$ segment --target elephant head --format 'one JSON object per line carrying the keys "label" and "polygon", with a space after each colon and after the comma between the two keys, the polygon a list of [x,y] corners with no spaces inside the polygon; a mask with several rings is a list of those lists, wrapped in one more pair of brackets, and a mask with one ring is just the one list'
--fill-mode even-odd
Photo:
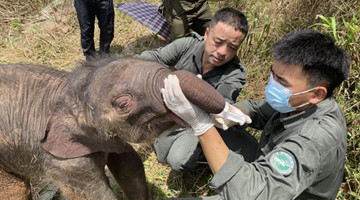
{"label": "elephant head", "polygon": [[121,142],[142,142],[154,138],[167,129],[175,125],[174,115],[166,107],[163,101],[160,90],[163,86],[163,80],[170,74],[176,74],[180,80],[180,84],[186,97],[196,105],[211,113],[219,113],[224,109],[225,102],[222,96],[208,84],[191,73],[186,71],[173,71],[160,63],[132,58],[111,58],[92,64],[88,64],[70,73],[67,84],[67,92],[59,102],[48,124],[47,134],[43,141],[43,148],[57,157],[68,158],[76,157],[99,151],[110,152],[121,152]]}

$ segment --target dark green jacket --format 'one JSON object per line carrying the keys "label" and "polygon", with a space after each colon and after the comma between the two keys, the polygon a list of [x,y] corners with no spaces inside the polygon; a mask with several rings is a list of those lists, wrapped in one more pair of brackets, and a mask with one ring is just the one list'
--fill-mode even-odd
{"label": "dark green jacket", "polygon": [[261,200],[279,200],[302,199],[307,200],[314,199],[318,200],[322,199],[331,200],[335,199],[343,178],[347,141],[347,129],[345,119],[341,110],[333,98],[328,98],[308,110],[302,112],[292,116],[274,111],[265,101],[244,101],[237,103],[252,119],[252,127],[263,130],[263,132],[260,140],[259,157],[256,161],[249,163],[245,162],[241,155],[230,152],[227,161],[214,177],[211,183],[211,187],[219,192],[219,199],[234,200],[232,199]]}
{"label": "dark green jacket", "polygon": [[[202,68],[202,56],[204,52],[204,44],[203,37],[194,34],[194,35],[178,39],[164,47],[149,51],[145,51],[139,55],[135,56],[136,57],[157,61],[176,68],[178,70],[186,70],[194,73],[195,74],[201,74]],[[231,60],[222,66],[210,71],[202,76],[202,78],[222,94],[229,103],[234,103],[241,89],[245,87],[246,77],[246,69],[237,56],[236,56]]]}

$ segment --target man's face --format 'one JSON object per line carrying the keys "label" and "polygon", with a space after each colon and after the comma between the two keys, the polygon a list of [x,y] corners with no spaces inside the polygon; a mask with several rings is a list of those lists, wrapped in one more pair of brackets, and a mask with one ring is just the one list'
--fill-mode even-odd
{"label": "man's face", "polygon": [[235,28],[222,22],[218,22],[215,26],[211,28],[212,29],[207,28],[204,36],[205,45],[205,49],[203,57],[203,65],[211,68],[223,65],[232,59],[236,54],[238,49],[245,37],[243,33],[239,31],[235,30]]}
{"label": "man's face", "polygon": [[[308,84],[307,79],[305,75],[302,70],[302,66],[285,64],[276,60],[273,63],[271,70],[274,80],[294,93],[302,92],[307,90],[311,88]],[[294,107],[301,105],[307,102],[312,98],[314,98],[316,90],[314,90],[304,93],[305,94],[293,95],[290,97],[289,104]],[[308,105],[298,109],[297,112],[308,109],[307,108],[312,105]]]}

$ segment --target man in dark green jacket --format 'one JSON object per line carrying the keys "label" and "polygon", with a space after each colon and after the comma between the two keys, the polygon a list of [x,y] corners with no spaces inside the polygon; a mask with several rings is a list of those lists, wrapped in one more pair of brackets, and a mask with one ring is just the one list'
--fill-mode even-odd
{"label": "man in dark green jacket", "polygon": [[[272,50],[275,59],[270,69],[271,73],[268,84],[265,89],[266,100],[246,100],[234,104],[245,113],[237,112],[244,116],[249,115],[253,121],[249,126],[263,131],[261,136],[256,160],[252,162],[246,162],[242,156],[231,151],[226,145],[213,125],[219,122],[214,121],[209,115],[187,100],[174,76],[169,76],[162,91],[165,103],[169,109],[182,118],[192,127],[199,140],[206,158],[214,175],[209,187],[219,192],[216,196],[191,199],[226,200],[242,199],[253,200],[287,200],[291,199],[306,200],[320,199],[327,200],[334,200],[336,196],[343,178],[347,143],[347,131],[346,122],[341,109],[333,97],[333,90],[338,86],[348,77],[349,69],[349,59],[345,52],[336,46],[330,37],[313,30],[303,30],[288,35],[274,44]],[[229,126],[232,121],[221,121]],[[193,113],[188,109],[193,108]]]}
{"label": "man in dark green jacket", "polygon": [[[202,76],[202,79],[206,81],[222,94],[227,102],[231,104],[235,102],[241,90],[245,85],[246,75],[246,70],[244,66],[240,61],[236,54],[248,31],[248,25],[247,20],[244,14],[237,10],[232,8],[223,8],[216,12],[212,20],[210,25],[206,30],[204,37],[195,35],[178,39],[164,47],[141,53],[138,57],[157,61],[173,67],[177,70],[186,70]],[[159,162],[168,163],[172,169],[178,171],[194,169],[197,165],[202,153],[197,138],[193,134],[191,129],[185,129],[181,128],[173,132],[167,132],[161,135],[155,142],[155,149]],[[229,143],[239,141],[244,141],[244,144],[252,144],[256,143],[255,139],[248,134],[234,134],[233,136],[229,135],[224,136]],[[242,149],[232,149],[238,153]],[[246,158],[254,156],[252,155],[244,155]],[[250,148],[256,148],[253,144]]]}

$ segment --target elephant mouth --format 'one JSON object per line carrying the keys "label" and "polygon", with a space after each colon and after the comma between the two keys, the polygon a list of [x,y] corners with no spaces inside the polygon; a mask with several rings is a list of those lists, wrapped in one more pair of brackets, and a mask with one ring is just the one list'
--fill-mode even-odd
{"label": "elephant mouth", "polygon": [[138,143],[150,141],[155,138],[163,132],[169,129],[174,126],[175,123],[171,120],[162,118],[154,118],[141,125],[137,126],[134,126],[133,133],[132,132],[133,137],[135,135],[136,137],[131,138],[129,142],[133,142]]}
{"label": "elephant mouth", "polygon": [[[168,129],[174,125],[174,123],[177,123],[170,114],[165,115],[156,117],[150,119],[144,123],[143,123],[145,126],[148,131],[158,134]],[[180,117],[179,119],[181,120]]]}
{"label": "elephant mouth", "polygon": [[171,112],[164,115],[153,117],[149,119],[145,120],[138,120],[136,124],[133,125],[134,131],[134,133],[130,135],[136,136],[130,139],[129,138],[129,142],[135,142],[135,143],[148,141],[156,137],[165,131],[173,129],[174,125],[179,125],[183,127],[187,124],[180,118],[173,113],[171,113]]}
{"label": "elephant mouth", "polygon": [[175,114],[174,114],[172,111],[169,115],[170,118],[177,124],[181,126],[187,126],[187,123]]}

